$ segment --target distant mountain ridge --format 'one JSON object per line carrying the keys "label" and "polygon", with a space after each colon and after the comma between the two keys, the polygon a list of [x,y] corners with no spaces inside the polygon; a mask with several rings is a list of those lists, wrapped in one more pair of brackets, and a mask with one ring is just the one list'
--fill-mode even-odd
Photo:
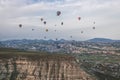
{"label": "distant mountain ridge", "polygon": [[116,40],[105,38],[95,38],[87,40],[89,42],[120,42],[120,40]]}
{"label": "distant mountain ridge", "polygon": [[[69,53],[83,53],[85,51],[89,52],[89,47],[91,50],[92,48],[91,53],[95,50],[97,49],[95,48],[96,46],[98,51],[100,50],[101,52],[101,47],[107,47],[111,46],[115,48],[113,49],[118,48],[120,48],[120,40],[115,40],[100,38],[95,38],[93,39],[92,39],[84,41],[67,40],[62,39],[58,40],[54,40],[50,39],[48,40],[39,39],[41,40],[35,39],[36,40],[26,39],[18,40],[14,40],[0,41],[0,48],[12,48],[24,50],[31,51],[41,51],[54,52]],[[86,48],[85,50],[83,49]]]}
{"label": "distant mountain ridge", "polygon": [[[10,40],[0,41],[1,42],[34,42],[32,41],[39,42],[71,42],[75,41],[78,42],[75,40],[68,40],[62,39],[56,40],[50,39],[46,40],[42,39],[14,39],[16,40],[12,39],[14,40]],[[79,42],[120,42],[120,40],[115,40],[107,38],[93,38],[88,40],[82,41]]]}

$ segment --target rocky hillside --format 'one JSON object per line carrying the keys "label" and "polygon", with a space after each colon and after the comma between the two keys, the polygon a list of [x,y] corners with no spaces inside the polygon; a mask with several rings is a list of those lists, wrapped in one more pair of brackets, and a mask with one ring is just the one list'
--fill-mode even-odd
{"label": "rocky hillside", "polygon": [[67,55],[50,54],[33,54],[31,53],[27,54],[23,54],[23,52],[20,53],[16,55],[15,53],[9,53],[3,52],[1,53],[0,54],[0,80],[94,80],[94,79],[79,67],[77,63],[75,58]]}

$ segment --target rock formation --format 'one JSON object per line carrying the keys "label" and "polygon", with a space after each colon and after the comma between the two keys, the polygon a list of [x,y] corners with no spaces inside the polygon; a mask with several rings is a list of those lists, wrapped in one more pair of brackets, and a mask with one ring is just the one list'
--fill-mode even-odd
{"label": "rock formation", "polygon": [[70,56],[64,55],[66,56],[56,55],[52,55],[54,54],[48,55],[26,55],[28,56],[24,55],[25,56],[21,55],[10,55],[0,54],[0,80],[95,80],[91,78],[86,72],[81,69],[80,68],[78,64],[76,62],[75,58]]}

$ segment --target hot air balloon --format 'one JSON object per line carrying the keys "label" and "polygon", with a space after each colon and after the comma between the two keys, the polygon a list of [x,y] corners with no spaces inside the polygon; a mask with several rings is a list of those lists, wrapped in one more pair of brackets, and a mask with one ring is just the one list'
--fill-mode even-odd
{"label": "hot air balloon", "polygon": [[83,33],[83,31],[80,32]]}
{"label": "hot air balloon", "polygon": [[78,20],[81,20],[81,17],[78,17]]}
{"label": "hot air balloon", "polygon": [[61,11],[57,11],[57,16],[60,16],[61,15]]}
{"label": "hot air balloon", "polygon": [[42,21],[43,21],[43,18],[39,19]]}
{"label": "hot air balloon", "polygon": [[58,40],[56,37],[56,42]]}
{"label": "hot air balloon", "polygon": [[19,24],[20,29],[22,26],[22,24]]}
{"label": "hot air balloon", "polygon": [[63,25],[63,22],[61,22],[61,25]]}
{"label": "hot air balloon", "polygon": [[46,36],[44,36],[44,39],[46,39]]}
{"label": "hot air balloon", "polygon": [[72,38],[72,36],[69,37]]}
{"label": "hot air balloon", "polygon": [[31,30],[34,31],[34,29]]}
{"label": "hot air balloon", "polygon": [[92,23],[95,24],[95,22]]}
{"label": "hot air balloon", "polygon": [[46,29],[46,32],[48,32],[48,29]]}
{"label": "hot air balloon", "polygon": [[46,24],[46,21],[42,22],[45,24]]}
{"label": "hot air balloon", "polygon": [[95,27],[92,28],[95,29]]}

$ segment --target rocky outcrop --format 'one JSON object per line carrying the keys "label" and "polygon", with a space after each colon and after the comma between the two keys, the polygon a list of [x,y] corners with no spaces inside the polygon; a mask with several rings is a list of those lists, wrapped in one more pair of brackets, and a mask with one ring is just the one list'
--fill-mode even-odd
{"label": "rocky outcrop", "polygon": [[118,63],[100,63],[98,64],[97,64],[93,67],[92,68],[93,73],[99,78],[101,79],[99,80],[120,80],[120,64]]}
{"label": "rocky outcrop", "polygon": [[85,72],[81,69],[80,68],[76,62],[76,59],[75,61],[74,57],[67,56],[63,56],[57,55],[59,56],[53,55],[31,55],[27,56],[15,55],[8,55],[10,56],[6,55],[2,54],[1,56],[0,54],[0,80],[95,80],[93,79]]}

